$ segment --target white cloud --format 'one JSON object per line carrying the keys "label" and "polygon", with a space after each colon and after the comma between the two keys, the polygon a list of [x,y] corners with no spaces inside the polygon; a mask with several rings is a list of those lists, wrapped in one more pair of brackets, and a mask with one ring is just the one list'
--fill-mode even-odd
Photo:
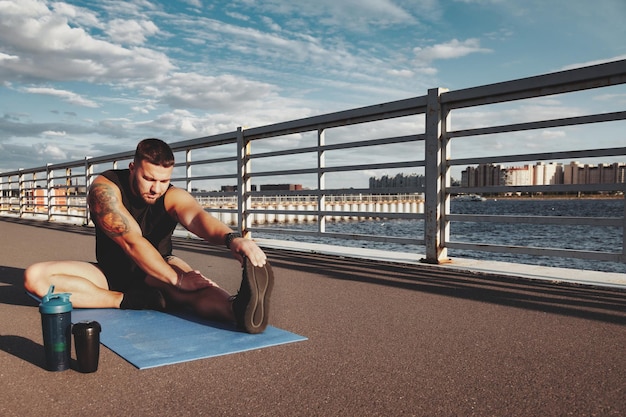
{"label": "white cloud", "polygon": [[[342,85],[346,92],[365,91],[363,87],[377,91],[388,98],[391,93],[402,94],[404,88],[390,87],[400,79],[410,79],[411,72],[429,76],[434,73],[428,69],[402,68],[407,62],[397,62],[393,59],[382,59],[372,54],[367,50],[353,49],[348,42],[325,39],[321,34],[296,33],[286,30],[267,32],[251,27],[243,27],[205,18],[199,20],[197,26],[175,24],[183,30],[198,33],[208,33],[216,39],[206,44],[206,63],[198,63],[215,71],[244,73],[249,78],[275,79],[275,83],[285,85],[287,80],[298,80],[293,90],[300,94],[307,90],[317,89],[329,83]],[[219,55],[241,55],[248,65],[231,65],[229,61],[220,60]],[[380,77],[388,71],[395,75],[394,79]],[[286,80],[284,71],[291,72]],[[214,54],[219,56],[215,59],[211,59]],[[185,33],[185,37],[193,35]],[[224,68],[225,62],[229,65]],[[224,48],[231,50],[225,52]]]}
{"label": "white cloud", "polygon": [[3,19],[11,17],[20,16],[35,18],[48,14],[48,8],[45,3],[37,0],[21,0],[20,2],[4,1],[0,2],[0,15]]}
{"label": "white cloud", "polygon": [[66,136],[68,134],[64,131],[46,131],[42,132],[42,134],[43,136],[60,137]]}
{"label": "white cloud", "polygon": [[142,114],[147,114],[156,109],[156,107],[152,100],[148,100],[140,105],[136,105],[131,107],[132,111]]}
{"label": "white cloud", "polygon": [[157,99],[173,108],[189,108],[221,110],[248,108],[257,105],[265,98],[274,93],[274,89],[272,85],[253,81],[231,75],[216,76],[207,76],[195,73],[174,73],[155,84],[147,85],[142,91],[144,95]]}
{"label": "white cloud", "polygon": [[233,12],[226,12],[226,16],[227,15],[235,19],[243,21],[249,21],[250,19],[250,17],[241,13]]}
{"label": "white cloud", "polygon": [[402,77],[411,77],[414,75],[414,71],[406,70],[407,69],[401,70],[392,69],[387,71],[388,74],[393,76]]}
{"label": "white cloud", "polygon": [[5,54],[0,52],[0,62],[4,61],[8,63],[9,61],[13,61],[14,62],[19,61],[19,57],[15,55],[11,55]]}
{"label": "white cloud", "polygon": [[[267,12],[290,17],[289,25],[293,27],[300,24],[299,17],[316,18],[316,23],[329,27],[339,27],[360,32],[368,30],[369,25],[380,26],[385,26],[393,24],[414,23],[415,19],[407,7],[400,6],[397,1],[387,0],[318,0],[314,2],[307,0],[292,0],[288,1],[278,0],[267,0],[267,1],[255,3],[247,1],[239,1],[248,6],[252,6],[261,12]],[[422,1],[419,8],[426,13],[432,8],[429,1]],[[415,6],[415,2],[410,5]]]}
{"label": "white cloud", "polygon": [[40,143],[33,146],[36,153],[43,156],[49,160],[66,160],[68,157],[67,153],[57,146],[49,143]]}
{"label": "white cloud", "polygon": [[185,3],[189,4],[189,5],[197,8],[201,8],[202,6],[202,1],[200,0],[181,0]]}
{"label": "white cloud", "polygon": [[72,21],[82,26],[102,28],[103,25],[100,22],[97,15],[89,10],[84,8],[78,7],[77,6],[62,2],[56,2],[51,4],[51,6],[56,14],[63,16]]}
{"label": "white cloud", "polygon": [[[25,0],[20,2],[0,2],[0,42],[4,47],[3,57],[0,61],[0,78],[7,80],[56,80],[89,81],[98,83],[118,80],[155,78],[161,76],[174,67],[165,54],[151,49],[134,47],[128,48],[103,40],[94,38],[82,28],[72,27],[65,16],[48,9],[45,3],[31,0]],[[148,23],[143,23],[143,33],[153,33],[156,29]],[[129,26],[125,34],[134,33]]]}
{"label": "white cloud", "polygon": [[414,48],[415,62],[420,65],[427,65],[434,61],[458,58],[475,53],[486,53],[493,52],[489,49],[480,47],[480,41],[477,39],[468,39],[464,41],[454,39],[448,42],[424,48],[418,47]]}
{"label": "white cloud", "polygon": [[44,95],[54,96],[72,104],[87,107],[96,108],[100,106],[92,100],[83,97],[77,94],[70,91],[44,87],[33,87],[31,88],[25,88],[22,90],[28,93]]}
{"label": "white cloud", "polygon": [[261,19],[270,30],[277,32],[281,31],[282,29],[280,25],[270,18],[266,16],[262,16]]}
{"label": "white cloud", "polygon": [[115,19],[109,22],[107,31],[113,42],[118,42],[124,44],[137,45],[146,43],[146,38],[159,32],[158,27],[153,22],[145,20],[141,21],[133,20]]}

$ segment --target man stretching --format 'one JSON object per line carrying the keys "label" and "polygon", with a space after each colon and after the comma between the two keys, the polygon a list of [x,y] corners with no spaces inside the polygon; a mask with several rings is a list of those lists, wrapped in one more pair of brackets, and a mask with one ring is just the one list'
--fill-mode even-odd
{"label": "man stretching", "polygon": [[[40,297],[46,294],[50,285],[54,285],[56,291],[71,293],[72,306],[80,308],[164,309],[172,307],[188,306],[201,317],[236,323],[238,328],[249,333],[262,333],[267,325],[270,294],[273,286],[273,273],[264,253],[252,240],[243,238],[204,210],[191,194],[170,184],[174,163],[174,156],[170,146],[158,139],[145,139],[139,143],[129,169],[105,171],[95,179],[88,193],[89,210],[96,229],[96,263],[77,261],[56,261],[36,263],[27,268],[24,274],[24,285],[26,290]],[[234,297],[179,258],[172,255],[172,233],[178,223],[207,242],[226,245],[243,266],[243,276],[239,292]]]}

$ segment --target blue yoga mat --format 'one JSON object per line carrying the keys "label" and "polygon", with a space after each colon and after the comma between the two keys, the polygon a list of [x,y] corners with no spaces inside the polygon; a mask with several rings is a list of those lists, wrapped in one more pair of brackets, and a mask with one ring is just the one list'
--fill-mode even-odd
{"label": "blue yoga mat", "polygon": [[233,325],[205,321],[186,314],[172,314],[149,310],[85,309],[74,309],[71,314],[73,323],[86,320],[97,320],[103,328],[100,337],[101,343],[138,368],[144,369],[257,349],[306,340],[308,338],[270,326],[261,334],[253,335],[237,331]]}

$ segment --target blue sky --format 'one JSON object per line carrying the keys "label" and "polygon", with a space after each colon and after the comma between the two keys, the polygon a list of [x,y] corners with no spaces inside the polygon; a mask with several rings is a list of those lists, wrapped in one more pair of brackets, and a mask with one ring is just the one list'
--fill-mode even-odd
{"label": "blue sky", "polygon": [[[427,88],[444,87],[453,90],[626,58],[626,2],[622,0],[301,0],[158,1],[154,0],[119,1],[115,0],[83,1],[1,0],[0,11],[0,172],[134,149],[138,139],[156,136],[172,142],[267,124],[426,94]],[[581,94],[580,102],[543,102],[516,109],[520,113],[576,115],[584,102],[592,102],[603,112],[602,99]],[[571,132],[544,132],[544,137],[522,140],[540,152],[548,137],[560,139],[549,145],[563,151],[562,140],[586,142],[588,137],[571,137]],[[620,125],[592,144],[599,147],[624,146],[624,124]],[[626,108],[626,89],[611,89],[611,111]],[[470,154],[506,146],[496,138],[467,148]],[[492,112],[466,114],[466,120],[494,117]]]}

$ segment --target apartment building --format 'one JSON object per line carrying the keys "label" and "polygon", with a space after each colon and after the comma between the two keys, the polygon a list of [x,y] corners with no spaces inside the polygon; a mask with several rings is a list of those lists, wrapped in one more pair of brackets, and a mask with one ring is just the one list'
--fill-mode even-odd
{"label": "apartment building", "polygon": [[586,184],[601,184],[626,183],[626,164],[622,163],[598,164],[582,164],[574,160],[566,165],[552,162],[548,163],[538,162],[533,165],[526,165],[514,167],[501,167],[500,165],[482,164],[476,167],[468,167],[462,173],[461,186],[479,187],[499,185],[513,186],[520,185]]}

